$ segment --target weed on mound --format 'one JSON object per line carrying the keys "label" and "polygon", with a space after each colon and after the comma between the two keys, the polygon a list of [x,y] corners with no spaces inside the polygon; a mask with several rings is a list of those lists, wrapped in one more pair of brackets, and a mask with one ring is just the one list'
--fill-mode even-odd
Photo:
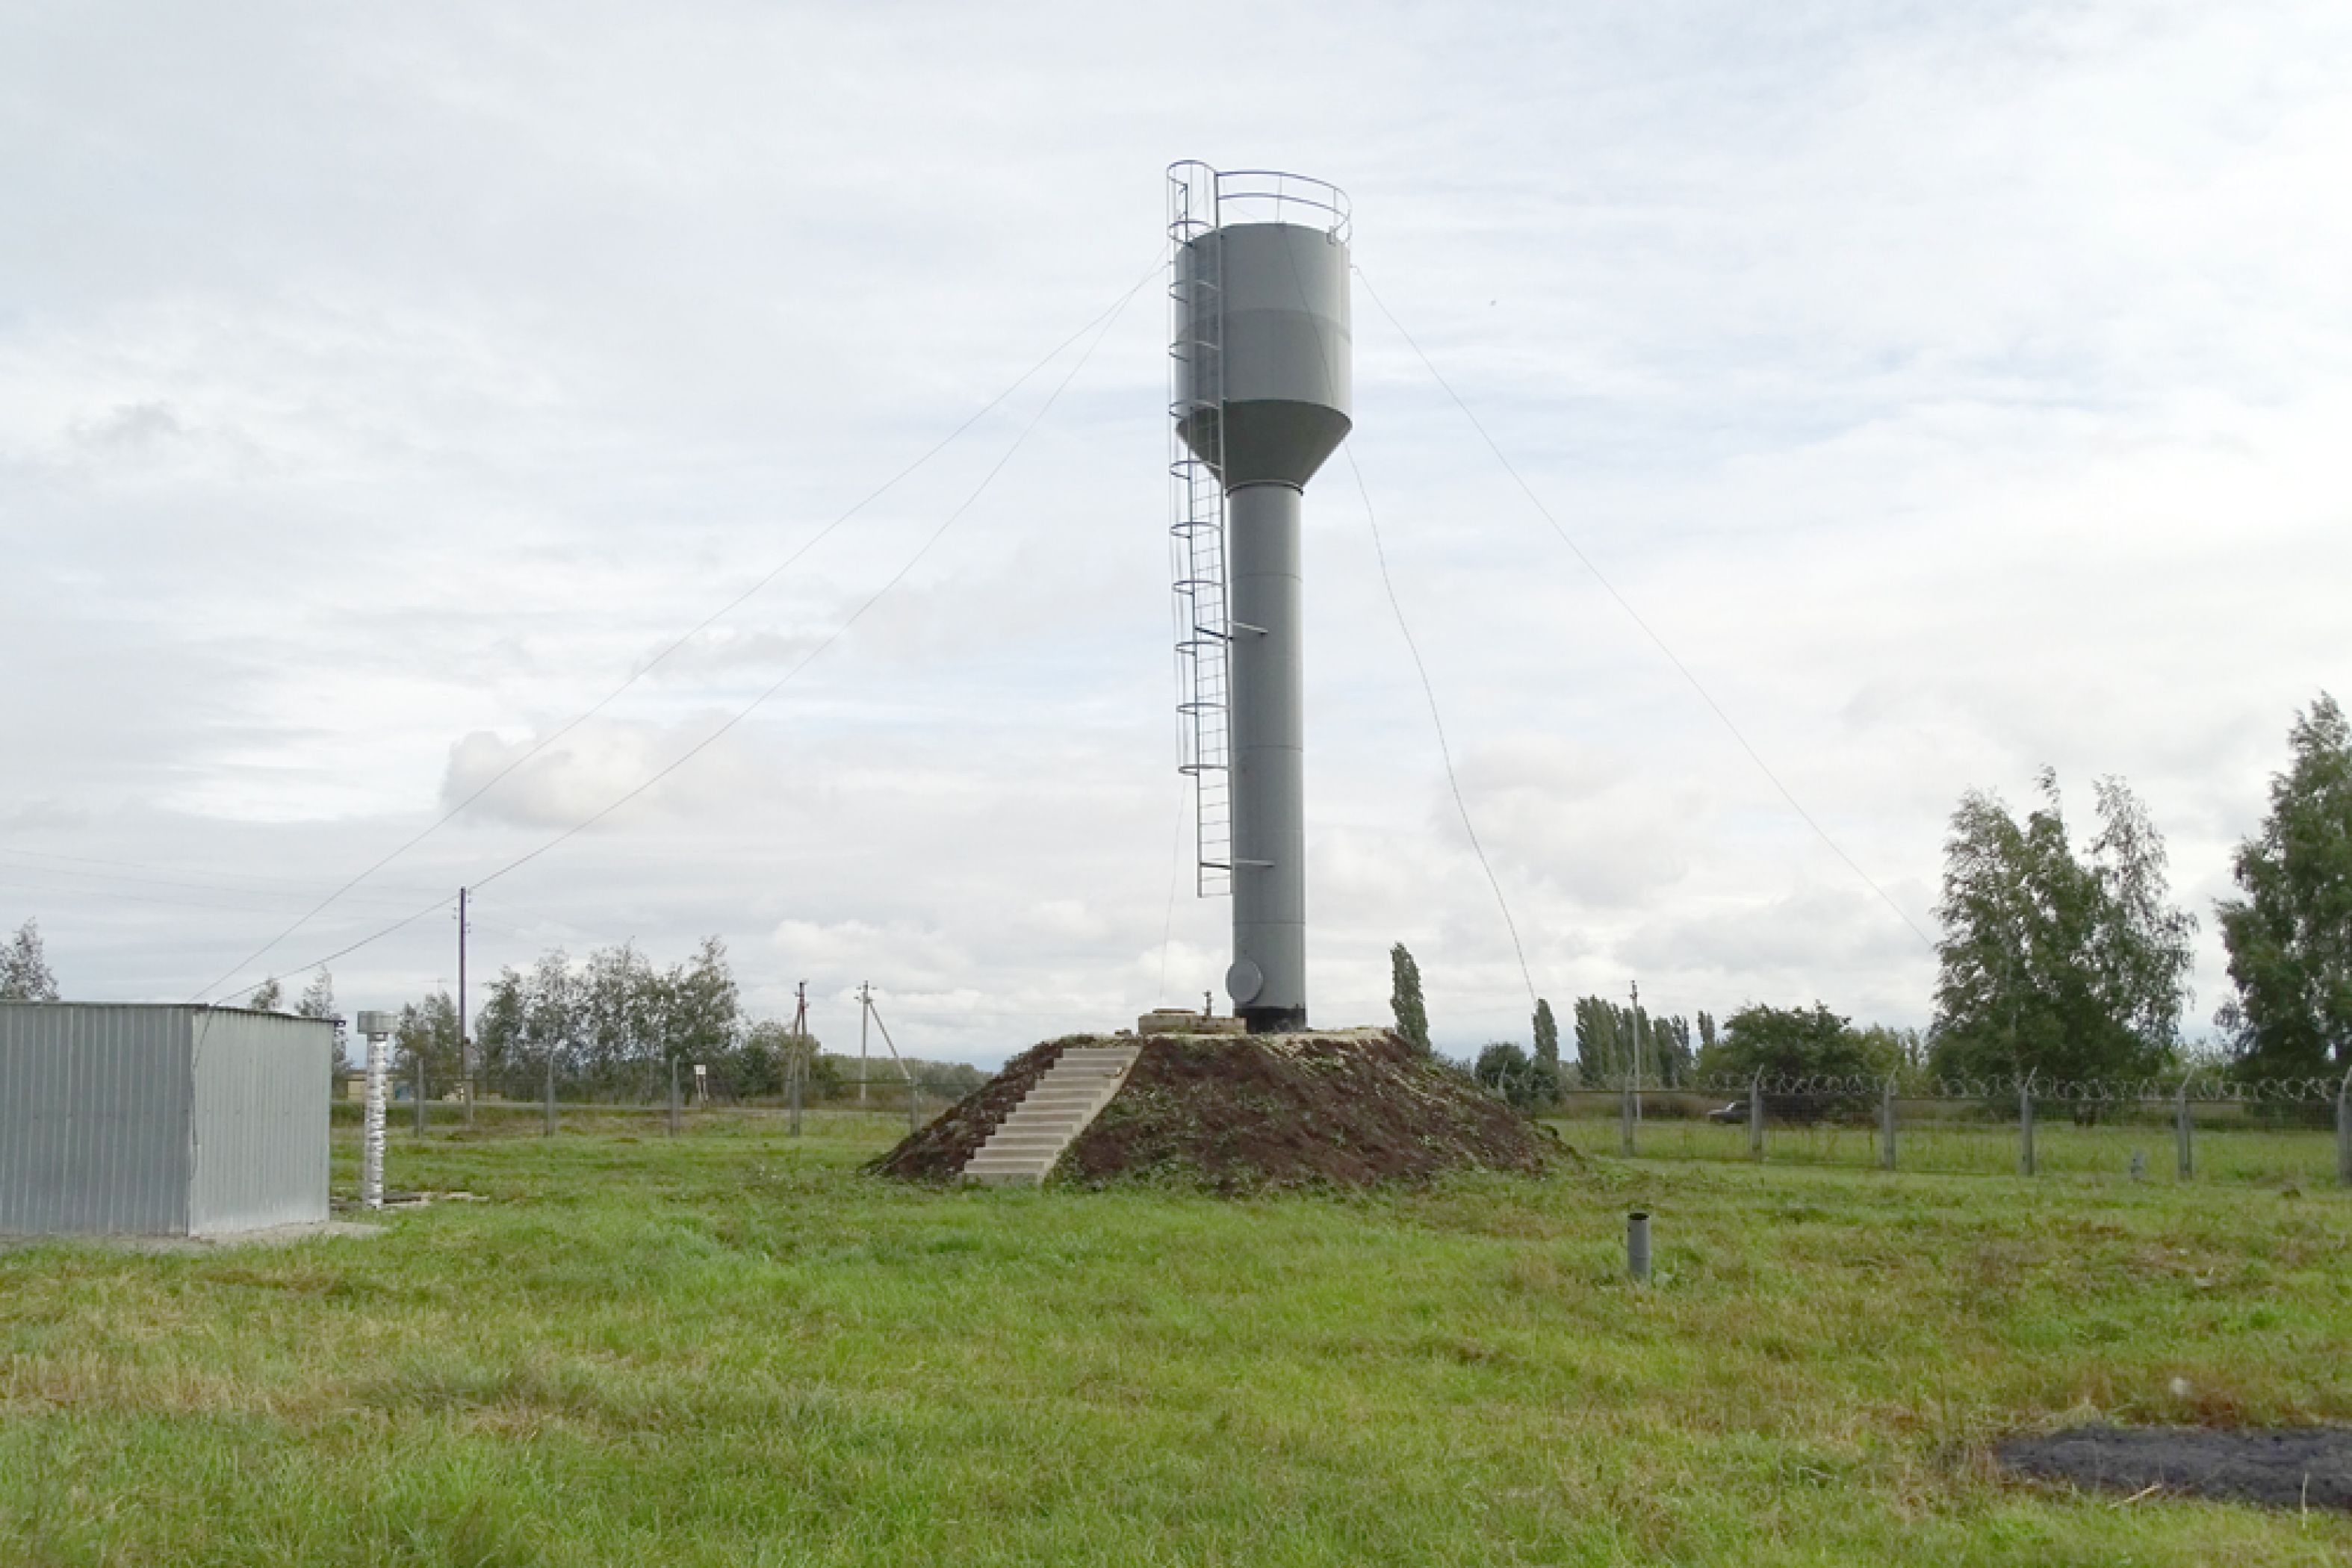
{"label": "weed on mound", "polygon": [[1390,1031],[1359,1030],[1253,1036],[1073,1037],[1039,1045],[1013,1059],[998,1076],[870,1166],[881,1175],[918,1180],[950,1181],[1066,1049],[1097,1044],[1136,1044],[1139,1055],[1119,1092],[1063,1155],[1054,1178],[1097,1186],[1138,1180],[1229,1191],[1305,1186],[1365,1186],[1471,1168],[1531,1173],[1540,1171],[1553,1142],[1535,1123],[1487,1095],[1463,1072],[1418,1052]]}

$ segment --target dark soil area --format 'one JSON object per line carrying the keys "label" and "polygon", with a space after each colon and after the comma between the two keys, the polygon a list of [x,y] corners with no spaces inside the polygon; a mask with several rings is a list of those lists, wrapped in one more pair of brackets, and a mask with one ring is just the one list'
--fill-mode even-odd
{"label": "dark soil area", "polygon": [[[1552,1141],[1533,1122],[1487,1095],[1464,1075],[1421,1055],[1391,1033],[1356,1031],[1332,1034],[1147,1037],[1121,1092],[1064,1155],[1055,1179],[1096,1185],[1139,1179],[1232,1191],[1304,1186],[1365,1186],[1385,1181],[1423,1179],[1460,1167],[1538,1172]],[[1018,1057],[992,1082],[875,1165],[882,1174],[936,1180],[951,1177],[1068,1041],[1055,1041]]]}
{"label": "dark soil area", "polygon": [[2184,1495],[2294,1509],[2309,1506],[2352,1511],[2352,1428],[2231,1429],[2177,1428],[2137,1429],[2094,1427],[2045,1435],[2013,1437],[1996,1445],[1995,1457],[2002,1467],[2029,1476],[2135,1494],[2156,1489]]}

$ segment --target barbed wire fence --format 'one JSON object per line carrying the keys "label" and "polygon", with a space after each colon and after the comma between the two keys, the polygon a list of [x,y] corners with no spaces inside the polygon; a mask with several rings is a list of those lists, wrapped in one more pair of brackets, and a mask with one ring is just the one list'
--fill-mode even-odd
{"label": "barbed wire fence", "polygon": [[[392,1129],[418,1135],[480,1128],[484,1136],[533,1130],[550,1138],[563,1131],[608,1132],[652,1127],[677,1136],[698,1116],[722,1112],[734,1121],[776,1119],[789,1135],[801,1135],[808,1116],[819,1113],[915,1131],[968,1093],[971,1085],[921,1071],[870,1071],[865,1075],[815,1074],[807,1060],[782,1062],[781,1083],[755,1090],[732,1082],[724,1072],[681,1059],[643,1060],[601,1065],[592,1071],[518,1071],[487,1085],[467,1116],[465,1083],[456,1073],[435,1079],[416,1061],[391,1084],[387,1121]],[[360,1082],[355,1074],[343,1082],[332,1120],[356,1119],[362,1108],[349,1085]]]}
{"label": "barbed wire fence", "polygon": [[1571,1145],[1591,1153],[1614,1147],[1621,1155],[1800,1163],[1977,1174],[2113,1174],[2145,1179],[2168,1145],[2176,1177],[2352,1184],[2352,1075],[2250,1081],[2203,1071],[2166,1079],[2084,1081],[2010,1077],[1717,1075],[1663,1085],[1620,1076],[1562,1085],[1550,1071],[1532,1067],[1480,1078],[1488,1092],[1555,1124]]}

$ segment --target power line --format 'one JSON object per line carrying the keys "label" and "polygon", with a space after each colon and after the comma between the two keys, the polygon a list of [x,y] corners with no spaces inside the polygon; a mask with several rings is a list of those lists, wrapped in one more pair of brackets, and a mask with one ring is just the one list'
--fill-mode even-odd
{"label": "power line", "polygon": [[[1101,323],[1106,332],[1141,286],[1140,282],[1119,298],[1110,308],[1090,319],[1039,360],[940,440],[824,527],[792,554],[742,592],[663,648],[657,654],[631,673],[602,698],[520,755],[429,825],[348,881],[259,947],[236,963],[196,994],[199,998],[260,957],[359,884],[441,830],[513,772],[603,710],[693,638],[762,591],[841,527],[924,465],[1013,394],[1041,371]],[[1034,419],[1013,444],[1014,451],[1034,423]],[[1156,259],[1144,282],[1158,274],[1159,263]],[[980,488],[984,489],[996,472],[992,468]],[[751,705],[755,708],[775,687]],[[794,674],[808,662],[805,658],[790,674]],[[1051,408],[1053,400],[1049,398],[1045,407]],[[731,720],[719,733],[733,725]]]}
{"label": "power line", "polygon": [[1421,682],[1450,789],[1467,839],[1494,894],[1510,936],[1531,1006],[1538,1000],[1517,929],[1497,877],[1475,829],[1456,774],[1433,685],[1395,589],[1368,487],[1349,441],[1341,446],[1361,497],[1384,590]]}
{"label": "power line", "polygon": [[1806,809],[1766,761],[1697,676],[1577,543],[1516,467],[1473,410],[1381,297],[1360,267],[1354,271],[1380,311],[1412,349],[1432,376],[1459,409],[1510,477],[1584,569],[1664,656],[1801,820],[1921,941],[1932,948],[1935,940],[1848,854]]}
{"label": "power line", "polygon": [[[423,907],[402,919],[333,951],[287,970],[287,974],[297,974],[318,968],[384,938],[435,912],[454,907],[457,899],[454,894]],[[247,996],[267,984],[271,977],[266,977],[264,980],[226,994],[223,1002],[212,1005],[224,1005],[230,998]]]}
{"label": "power line", "polygon": [[[468,883],[475,893],[544,854],[646,792],[716,742],[778,693],[890,592],[983,495],[1089,361],[1135,296],[1158,275],[1160,263],[1156,257],[1152,267],[1106,311],[1055,350],[1056,356],[1092,329],[1095,334],[1080,356],[979,483],[892,575],[849,616],[780,678],[728,717],[720,726],[657,771],[597,811],[577,822],[551,839]],[[300,968],[314,967],[387,936],[435,910],[455,904],[454,894]],[[243,995],[257,988],[249,987],[230,995]]]}

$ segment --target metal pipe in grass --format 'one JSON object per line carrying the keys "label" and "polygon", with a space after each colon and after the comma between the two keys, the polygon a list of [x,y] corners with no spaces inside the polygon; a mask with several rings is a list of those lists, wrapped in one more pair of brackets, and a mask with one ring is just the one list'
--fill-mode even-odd
{"label": "metal pipe in grass", "polygon": [[2339,1087],[2336,1099],[2336,1136],[2338,1179],[2342,1185],[2352,1186],[2352,1071],[2348,1071]]}
{"label": "metal pipe in grass", "polygon": [[1635,1210],[1628,1213],[1626,1235],[1627,1264],[1629,1277],[1636,1283],[1646,1283],[1650,1276],[1650,1216],[1646,1211]]}
{"label": "metal pipe in grass", "polygon": [[2191,1178],[2194,1171],[2193,1128],[2187,1083],[2185,1080],[2179,1091],[2176,1111],[2177,1174],[2183,1180]]}

